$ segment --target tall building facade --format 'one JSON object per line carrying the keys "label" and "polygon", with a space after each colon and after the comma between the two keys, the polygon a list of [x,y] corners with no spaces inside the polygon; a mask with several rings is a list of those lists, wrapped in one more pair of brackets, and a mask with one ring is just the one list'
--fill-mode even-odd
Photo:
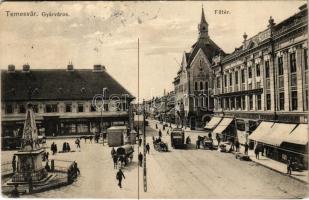
{"label": "tall building facade", "polygon": [[[15,70],[15,66],[10,65],[7,70],[1,70],[2,113],[1,117],[2,129],[2,138],[21,137],[25,115],[27,103],[32,103],[34,109],[36,121],[40,135],[51,136],[91,134],[109,126],[117,124],[128,124],[129,120],[129,111],[130,103],[134,98],[129,92],[107,73],[105,66],[95,64],[93,69],[74,69],[73,65],[68,65],[68,69],[52,69],[32,70],[29,65],[24,65],[22,70]],[[96,103],[93,102],[96,98]]]}
{"label": "tall building facade", "polygon": [[[297,13],[277,24],[272,17],[270,17],[267,28],[250,38],[244,33],[242,45],[230,54],[224,56],[220,55],[213,58],[214,84],[214,112],[218,117],[229,118],[229,117],[235,121],[234,126],[240,128],[242,132],[248,135],[253,133],[243,141],[248,143],[248,138],[258,144],[263,145],[266,155],[277,160],[286,162],[289,156],[298,157],[298,161],[306,165],[308,160],[308,131],[307,127],[308,121],[308,25],[308,16],[307,5],[302,5]],[[235,136],[241,139],[241,135]]]}
{"label": "tall building facade", "polygon": [[212,58],[217,55],[221,54],[224,55],[224,53],[210,38],[208,32],[208,24],[205,18],[204,9],[202,8],[201,20],[198,26],[198,33],[199,31],[198,40],[192,46],[190,52],[183,52],[182,61],[176,77],[175,77],[173,82],[175,90],[175,104],[178,104],[184,107],[185,120],[187,125],[191,127],[191,129],[203,127],[205,120],[209,120],[213,110],[213,98],[211,97],[212,93],[214,75],[212,69]]}

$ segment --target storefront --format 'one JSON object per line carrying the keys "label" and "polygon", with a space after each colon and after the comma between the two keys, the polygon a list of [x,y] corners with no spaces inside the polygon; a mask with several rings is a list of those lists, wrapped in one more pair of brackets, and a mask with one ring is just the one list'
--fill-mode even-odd
{"label": "storefront", "polygon": [[236,137],[236,133],[235,128],[234,118],[223,118],[221,121],[214,130],[213,132],[213,136],[219,135],[222,141],[225,141],[230,140],[234,141],[235,137]]}

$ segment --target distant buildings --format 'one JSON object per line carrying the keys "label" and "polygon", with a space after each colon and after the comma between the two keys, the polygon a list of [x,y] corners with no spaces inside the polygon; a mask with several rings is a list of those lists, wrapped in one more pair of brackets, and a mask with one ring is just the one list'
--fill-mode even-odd
{"label": "distant buildings", "polygon": [[[113,78],[108,74],[104,66],[95,64],[93,69],[74,69],[73,65],[68,65],[68,69],[41,69],[43,70],[30,69],[30,65],[24,65],[22,70],[16,70],[14,65],[10,65],[7,70],[1,70],[2,114],[1,118],[2,126],[2,137],[17,137],[21,135],[25,118],[26,104],[31,103],[34,108],[36,121],[40,135],[51,136],[76,135],[98,132],[103,128],[116,124],[127,124],[129,119],[128,111],[130,104],[134,97],[122,86]],[[97,107],[92,103],[95,96],[97,99]],[[104,103],[102,107],[102,98],[104,95]]]}

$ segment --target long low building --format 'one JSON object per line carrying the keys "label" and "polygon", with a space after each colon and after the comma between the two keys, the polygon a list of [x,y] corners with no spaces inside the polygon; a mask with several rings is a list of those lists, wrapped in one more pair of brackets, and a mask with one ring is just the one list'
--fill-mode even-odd
{"label": "long low building", "polygon": [[71,63],[66,69],[30,69],[30,65],[24,65],[22,70],[15,70],[15,66],[11,65],[5,70],[1,70],[2,112],[1,118],[2,126],[2,138],[9,137],[20,137],[22,133],[24,119],[25,119],[26,106],[29,102],[33,105],[36,121],[40,135],[51,136],[88,134],[96,132],[115,124],[123,125],[129,123],[129,118],[130,103],[134,98],[129,92],[112,77],[106,71],[105,66],[99,65],[94,65],[93,69],[75,69]]}

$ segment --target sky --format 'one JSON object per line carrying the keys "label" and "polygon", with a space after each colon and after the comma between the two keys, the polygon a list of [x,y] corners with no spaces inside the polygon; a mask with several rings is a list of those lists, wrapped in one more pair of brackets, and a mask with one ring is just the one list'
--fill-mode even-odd
{"label": "sky", "polygon": [[[140,2],[97,2],[7,2],[0,4],[0,69],[7,69],[8,64],[14,64],[17,70],[21,69],[23,64],[29,63],[32,69],[65,69],[68,63],[72,62],[75,69],[92,69],[94,64],[104,64],[108,73],[112,76],[137,98],[138,94],[137,45],[138,37],[140,42],[140,86],[139,95],[140,99],[163,95],[164,90],[169,91],[173,90],[172,82],[179,68],[184,50],[188,53],[198,37],[198,24],[201,18],[201,10],[203,5],[208,24],[210,38],[227,53],[231,53],[234,49],[242,44],[244,31],[249,38],[266,29],[269,17],[273,16],[276,24],[299,11],[298,7],[303,5],[305,1],[194,1],[176,1],[168,2],[164,1]],[[31,16],[16,17],[8,16],[6,11],[15,12],[37,12],[39,16],[29,17]],[[41,13],[58,12],[69,14],[64,17],[45,17]],[[230,14],[216,14],[215,10],[228,10]]]}

